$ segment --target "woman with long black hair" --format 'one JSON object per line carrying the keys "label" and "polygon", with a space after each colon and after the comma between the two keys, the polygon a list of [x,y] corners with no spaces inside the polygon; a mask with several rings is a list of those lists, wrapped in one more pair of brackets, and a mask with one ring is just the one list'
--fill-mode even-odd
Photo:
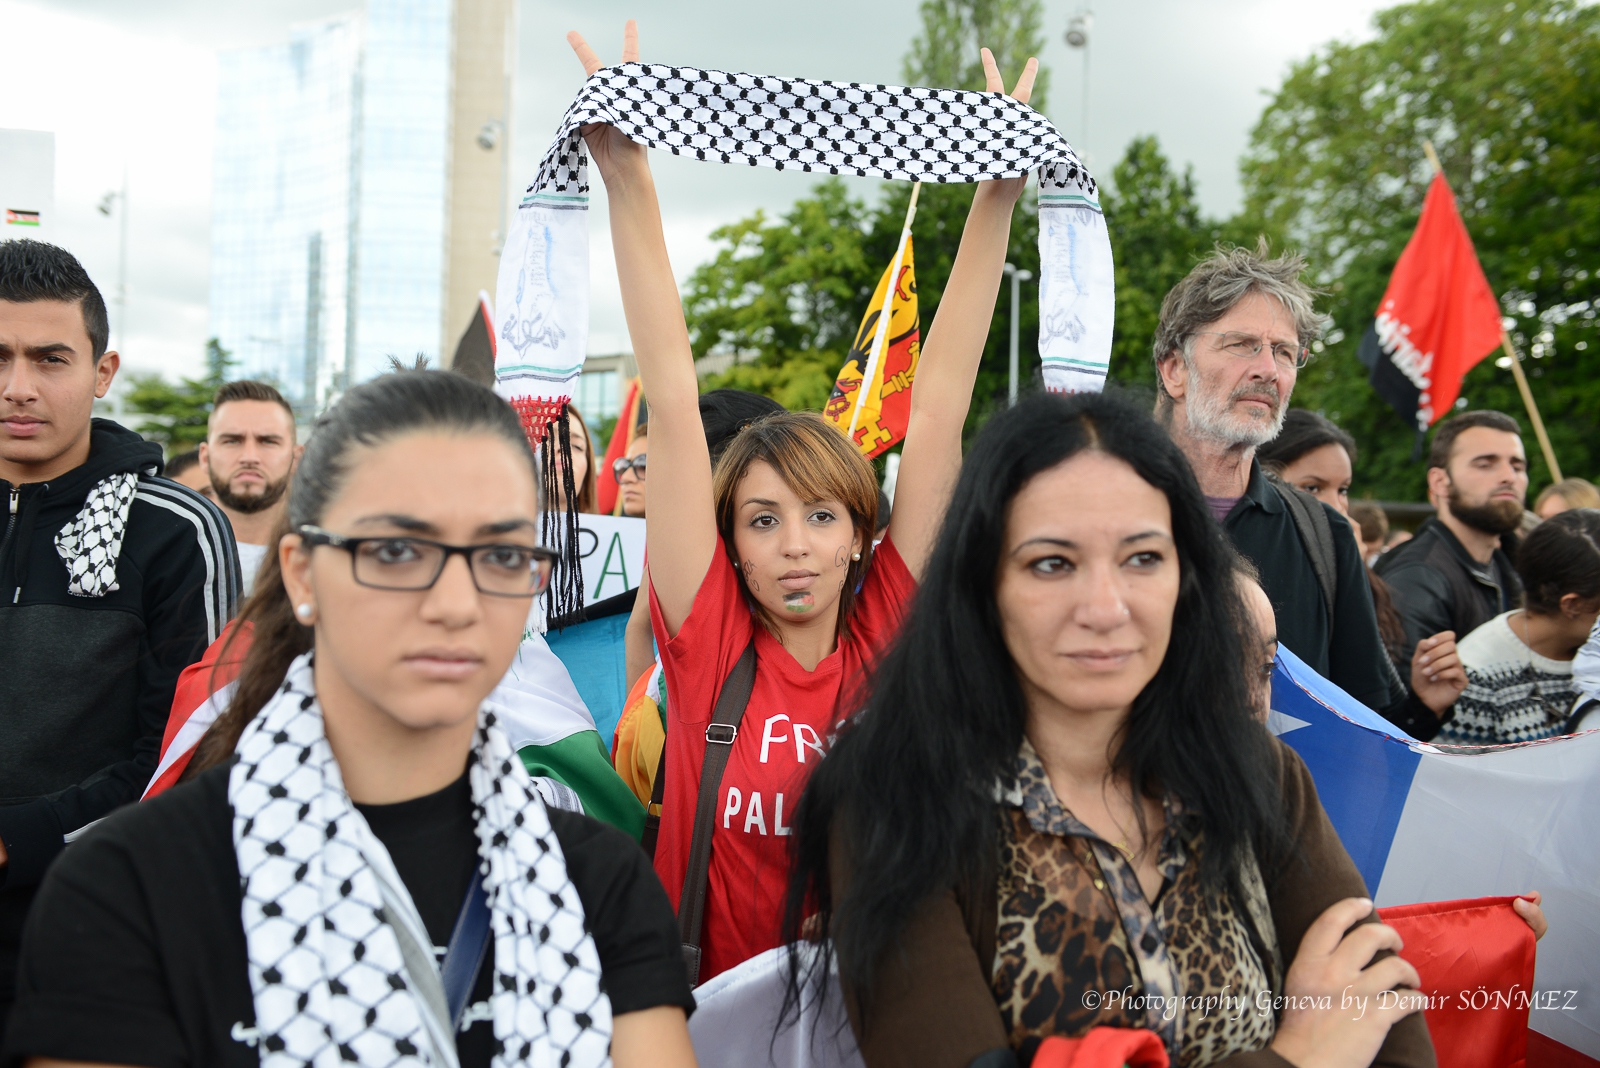
{"label": "woman with long black hair", "polygon": [[[947,1068],[1027,1062],[1047,1036],[1079,1037],[1096,1025],[1151,1028],[1178,1065],[1297,1066],[1433,1065],[1425,1024],[1402,999],[1376,995],[1419,982],[1393,930],[1377,923],[1360,876],[1322,810],[1305,765],[1254,719],[1246,673],[1245,616],[1226,545],[1183,455],[1145,413],[1113,396],[1034,397],[990,422],[967,457],[907,623],[876,673],[864,709],[846,727],[810,781],[798,811],[786,933],[828,930],[865,1064]],[[1364,1014],[1339,1005],[1341,994],[1368,998]],[[1298,999],[1329,995],[1332,1008]]]}
{"label": "woman with long black hair", "polygon": [[200,745],[194,779],[110,817],[66,851],[45,879],[25,938],[5,1061],[40,1067],[67,1064],[341,1065],[670,1065],[693,1068],[684,1014],[692,1008],[669,904],[634,839],[583,815],[545,808],[490,695],[516,655],[533,599],[547,587],[554,554],[540,546],[535,462],[514,410],[489,390],[449,373],[405,370],[356,387],[320,419],[295,475],[276,561],[243,613],[254,633],[232,701]]}

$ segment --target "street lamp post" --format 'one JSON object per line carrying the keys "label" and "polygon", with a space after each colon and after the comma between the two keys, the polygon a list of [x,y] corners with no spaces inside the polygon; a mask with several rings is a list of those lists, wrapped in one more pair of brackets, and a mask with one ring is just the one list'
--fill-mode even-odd
{"label": "street lamp post", "polygon": [[1005,273],[1011,280],[1012,304],[1009,331],[1009,369],[1008,406],[1015,406],[1018,398],[1020,304],[1020,287],[1022,282],[1030,281],[1034,276],[1031,271],[1017,269],[1012,263],[1005,263],[1004,268]]}
{"label": "street lamp post", "polygon": [[1079,156],[1086,158],[1088,150],[1089,116],[1089,77],[1090,67],[1089,32],[1092,26],[1093,16],[1092,11],[1086,7],[1081,9],[1069,19],[1068,26],[1064,36],[1067,44],[1074,49],[1083,49],[1083,83],[1081,105],[1081,118]]}

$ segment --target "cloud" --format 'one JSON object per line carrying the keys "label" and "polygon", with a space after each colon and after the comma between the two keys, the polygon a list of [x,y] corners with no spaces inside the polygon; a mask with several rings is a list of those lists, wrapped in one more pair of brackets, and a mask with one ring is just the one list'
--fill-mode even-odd
{"label": "cloud", "polygon": [[[0,24],[27,48],[8,48],[8,126],[56,131],[58,239],[76,251],[110,298],[116,288],[119,226],[93,209],[105,192],[119,187],[125,161],[130,185],[126,362],[133,369],[196,374],[202,363],[209,281],[210,173],[217,50],[285,41],[293,24],[351,10],[348,0],[283,0],[247,5],[198,0],[49,0],[28,4],[0,0]],[[1193,164],[1203,206],[1210,214],[1229,214],[1239,206],[1238,160],[1270,91],[1295,61],[1329,38],[1362,38],[1377,4],[1369,0],[1322,6],[1286,0],[1103,0],[1091,31],[1088,138],[1083,139],[1083,56],[1061,41],[1073,2],[1047,0],[1044,62],[1053,69],[1050,116],[1104,176],[1132,137],[1153,132],[1178,164]],[[918,26],[917,0],[815,0],[781,9],[734,0],[689,0],[641,5],[635,0],[520,0],[512,150],[512,195],[529,182],[583,75],[563,36],[579,29],[605,60],[617,58],[624,18],[639,17],[644,58],[722,69],[897,83],[903,55]],[[815,181],[812,176],[703,164],[659,155],[653,160],[674,267],[680,279],[711,254],[710,230],[761,208],[781,213]],[[593,204],[591,352],[629,347],[610,255],[603,190]],[[855,178],[856,194],[873,198],[883,183]]]}

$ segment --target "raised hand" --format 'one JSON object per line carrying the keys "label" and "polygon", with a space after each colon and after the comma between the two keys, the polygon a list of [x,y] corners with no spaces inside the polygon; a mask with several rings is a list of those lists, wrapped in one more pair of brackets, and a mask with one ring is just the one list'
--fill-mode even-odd
{"label": "raised hand", "polygon": [[[1030,57],[1010,94],[1012,98],[1024,104],[1029,101],[1038,71],[1038,60]],[[1003,179],[982,183],[979,190],[989,189],[993,193],[1007,196],[1013,203],[1026,188],[1027,176],[1018,178]],[[982,48],[980,53],[986,77],[986,91],[1004,93],[1004,82],[993,54],[988,48]]]}
{"label": "raised hand", "polygon": [[[608,185],[630,165],[641,165],[646,157],[644,148],[628,138],[622,132],[607,124],[586,124],[581,129],[590,157]],[[583,66],[587,77],[606,66],[578,31],[570,31],[566,38]],[[638,35],[636,21],[631,19],[625,23],[621,63],[639,62]]]}
{"label": "raised hand", "polygon": [[1411,689],[1423,703],[1437,715],[1442,715],[1452,706],[1469,683],[1457,652],[1456,637],[1454,631],[1444,631],[1419,641],[1414,652],[1411,668]]}
{"label": "raised hand", "polygon": [[1395,930],[1380,923],[1355,925],[1372,913],[1372,901],[1349,897],[1330,906],[1307,930],[1285,980],[1286,1006],[1271,1049],[1297,1068],[1366,1068],[1371,1065],[1393,1024],[1422,1007],[1419,976],[1413,966],[1396,955],[1368,964],[1382,950],[1400,951],[1403,942]]}

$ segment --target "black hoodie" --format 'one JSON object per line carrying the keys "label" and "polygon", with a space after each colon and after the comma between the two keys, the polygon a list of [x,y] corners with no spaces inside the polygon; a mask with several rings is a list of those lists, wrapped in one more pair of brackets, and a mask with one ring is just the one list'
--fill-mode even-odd
{"label": "black hoodie", "polygon": [[[211,502],[161,477],[162,449],[112,421],[94,419],[86,463],[48,482],[16,485],[0,480],[0,833],[10,860],[0,872],[0,1004],[9,999],[15,939],[32,893],[49,863],[82,828],[139,797],[152,775],[179,673],[198,658],[234,613],[240,587],[236,549],[229,522]],[[91,491],[103,478],[120,473],[138,473],[137,493],[129,509],[116,570],[119,589],[94,597],[70,594],[68,567],[56,550],[55,535],[77,517]]]}

